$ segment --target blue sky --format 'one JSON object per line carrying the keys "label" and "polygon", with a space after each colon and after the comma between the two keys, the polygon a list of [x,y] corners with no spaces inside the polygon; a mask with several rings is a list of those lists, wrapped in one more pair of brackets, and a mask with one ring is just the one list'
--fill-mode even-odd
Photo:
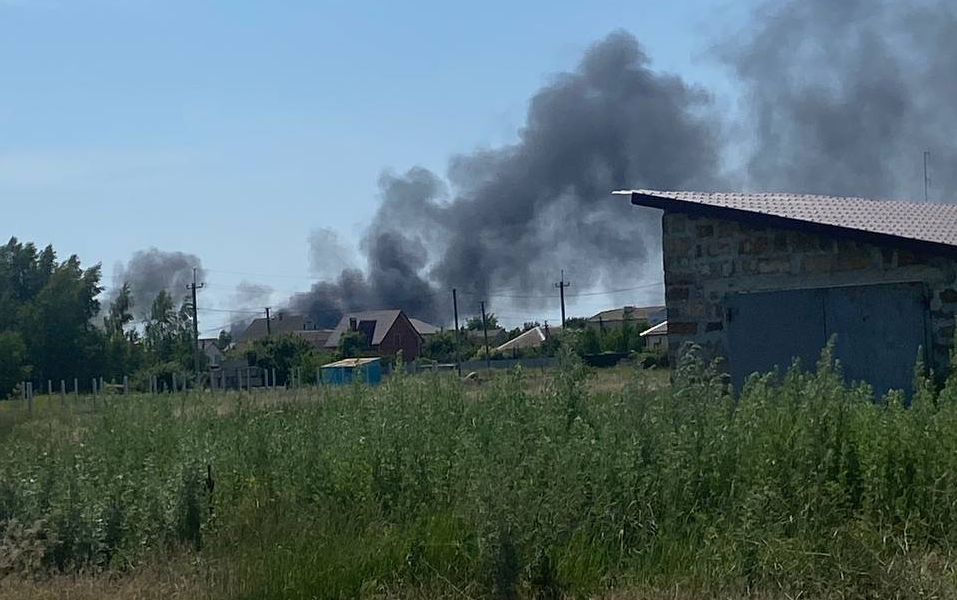
{"label": "blue sky", "polygon": [[[740,2],[691,0],[675,4],[653,1],[480,3],[418,2],[128,0],[0,0],[0,236],[53,244],[63,257],[76,252],[86,263],[103,262],[106,283],[110,283],[114,263],[127,260],[134,251],[151,247],[197,254],[210,271],[204,301],[211,306],[229,307],[230,290],[243,279],[275,287],[275,303],[309,284],[308,235],[316,227],[332,228],[347,242],[356,242],[377,203],[376,179],[383,168],[401,171],[418,164],[443,173],[449,155],[511,142],[523,121],[528,97],[555,72],[573,68],[585,47],[617,28],[629,29],[644,43],[656,69],[675,72],[715,90],[722,103],[730,90],[724,74],[709,57],[709,44],[727,30],[740,26],[748,11]],[[574,315],[632,300],[659,300],[651,289],[645,298],[591,298],[571,309]],[[203,318],[203,327],[217,325],[215,315]],[[541,311],[526,311],[513,317],[538,317]]]}

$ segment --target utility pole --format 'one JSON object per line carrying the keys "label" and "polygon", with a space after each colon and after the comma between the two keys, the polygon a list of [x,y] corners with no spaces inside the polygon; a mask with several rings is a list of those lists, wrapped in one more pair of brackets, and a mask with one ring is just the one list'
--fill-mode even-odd
{"label": "utility pole", "polygon": [[457,304],[457,292],[456,288],[452,288],[453,307],[453,311],[455,331],[455,340],[456,346],[455,353],[458,377],[461,377],[461,358],[459,354],[461,343],[458,317]]}
{"label": "utility pole", "polygon": [[565,325],[566,317],[565,304],[564,289],[570,286],[570,283],[565,282],[564,277],[564,272],[562,269],[561,274],[561,281],[553,285],[560,290],[561,310],[561,319],[562,327],[566,326]]}
{"label": "utility pole", "polygon": [[271,334],[270,311],[271,307],[265,307],[266,322],[267,336],[270,336]]}
{"label": "utility pole", "polygon": [[485,309],[485,301],[480,301],[482,315],[482,319],[484,339],[486,352],[486,362],[487,370],[491,371],[490,370],[490,353],[488,336],[487,325],[487,319]]}
{"label": "utility pole", "polygon": [[197,296],[196,291],[205,287],[205,283],[197,284],[196,273],[196,268],[193,268],[193,280],[192,284],[186,286],[191,291],[192,297],[193,334],[194,373],[197,386],[199,383],[199,363],[200,365],[198,336],[199,332],[198,328],[197,305]]}
{"label": "utility pole", "polygon": [[924,183],[924,200],[926,204],[929,200],[928,189],[930,184],[930,180],[928,176],[928,160],[930,156],[930,151],[923,151],[923,161]]}

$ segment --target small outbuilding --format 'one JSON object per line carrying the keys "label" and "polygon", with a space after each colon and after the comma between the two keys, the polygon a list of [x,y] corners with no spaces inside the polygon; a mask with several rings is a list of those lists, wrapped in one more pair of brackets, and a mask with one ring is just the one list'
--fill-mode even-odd
{"label": "small outbuilding", "polygon": [[829,339],[835,338],[835,354],[848,381],[866,381],[880,394],[890,389],[911,390],[914,362],[920,357],[938,373],[946,373],[957,313],[957,205],[874,200],[813,195],[772,193],[712,193],[636,190],[617,193],[629,195],[633,205],[662,210],[662,244],[669,352],[673,354],[689,341],[701,346],[706,358],[720,356],[737,387],[752,373],[788,367],[796,357],[806,366],[813,366]]}
{"label": "small outbuilding", "polygon": [[348,358],[321,366],[322,384],[337,385],[348,385],[357,380],[372,385],[381,383],[382,376],[380,359],[376,357],[368,358]]}
{"label": "small outbuilding", "polygon": [[645,339],[647,348],[656,352],[666,352],[668,349],[668,322],[664,321],[638,334]]}

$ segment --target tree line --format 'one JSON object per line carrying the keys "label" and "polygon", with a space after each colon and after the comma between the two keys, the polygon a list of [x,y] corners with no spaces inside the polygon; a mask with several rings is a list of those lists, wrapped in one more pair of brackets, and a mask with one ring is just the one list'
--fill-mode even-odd
{"label": "tree line", "polygon": [[[123,284],[104,308],[100,302],[102,270],[99,264],[84,268],[76,254],[61,261],[50,244],[41,250],[32,243],[23,243],[14,237],[0,248],[0,399],[11,395],[24,380],[39,382],[77,379],[85,389],[93,378],[103,377],[108,381],[122,381],[125,375],[136,389],[146,389],[151,378],[170,381],[173,375],[193,372],[193,335],[189,297],[178,299],[162,290],[152,302],[144,320],[138,324],[134,317],[134,294],[128,283]],[[345,334],[336,352],[318,350],[297,336],[272,336],[230,351],[226,357],[243,359],[251,366],[276,369],[280,385],[296,367],[302,372],[304,383],[313,380],[316,368],[332,359],[370,354],[365,340]],[[584,319],[569,319],[562,334],[551,336],[541,347],[516,351],[505,358],[555,355],[564,344],[583,356],[605,352],[638,353],[645,347],[638,322],[606,330],[588,328]],[[444,363],[485,357],[481,317],[468,318],[460,333],[450,330],[427,336],[423,348],[423,359]],[[510,331],[502,330],[495,314],[489,314],[484,325],[495,334],[493,347],[541,324],[532,321]],[[230,347],[229,333],[221,332],[217,343],[224,352]],[[206,369],[206,355],[200,353],[201,368]]]}
{"label": "tree line", "polygon": [[180,303],[164,290],[155,298],[141,327],[135,321],[132,289],[124,283],[103,312],[98,296],[103,292],[101,264],[83,268],[76,254],[61,261],[51,244],[40,250],[34,243],[23,243],[14,237],[0,248],[0,397],[8,396],[24,380],[42,381],[79,380],[83,386],[96,377],[119,381],[124,375],[147,379],[152,373],[181,372],[192,368],[192,332],[189,305],[185,299]]}

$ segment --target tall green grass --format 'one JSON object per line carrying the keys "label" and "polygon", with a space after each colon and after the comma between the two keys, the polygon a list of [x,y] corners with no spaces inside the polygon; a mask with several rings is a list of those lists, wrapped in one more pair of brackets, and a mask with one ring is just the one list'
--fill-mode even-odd
{"label": "tall green grass", "polygon": [[[169,551],[195,552],[209,563],[209,594],[240,598],[342,598],[408,590],[474,597],[554,597],[602,593],[616,589],[685,588],[718,591],[770,590],[795,595],[865,597],[953,595],[957,514],[957,381],[938,391],[918,372],[918,392],[909,408],[898,395],[875,401],[866,387],[846,388],[826,352],[816,371],[754,377],[735,399],[713,369],[690,358],[678,366],[671,389],[651,389],[640,370],[622,393],[590,392],[587,370],[571,361],[542,393],[524,384],[521,370],[477,390],[444,377],[398,377],[377,388],[355,386],[277,401],[246,394],[179,398],[136,396],[112,399],[92,415],[33,420],[15,426],[0,451],[0,570],[17,571],[123,569]],[[215,487],[207,489],[207,469],[211,469]]]}

